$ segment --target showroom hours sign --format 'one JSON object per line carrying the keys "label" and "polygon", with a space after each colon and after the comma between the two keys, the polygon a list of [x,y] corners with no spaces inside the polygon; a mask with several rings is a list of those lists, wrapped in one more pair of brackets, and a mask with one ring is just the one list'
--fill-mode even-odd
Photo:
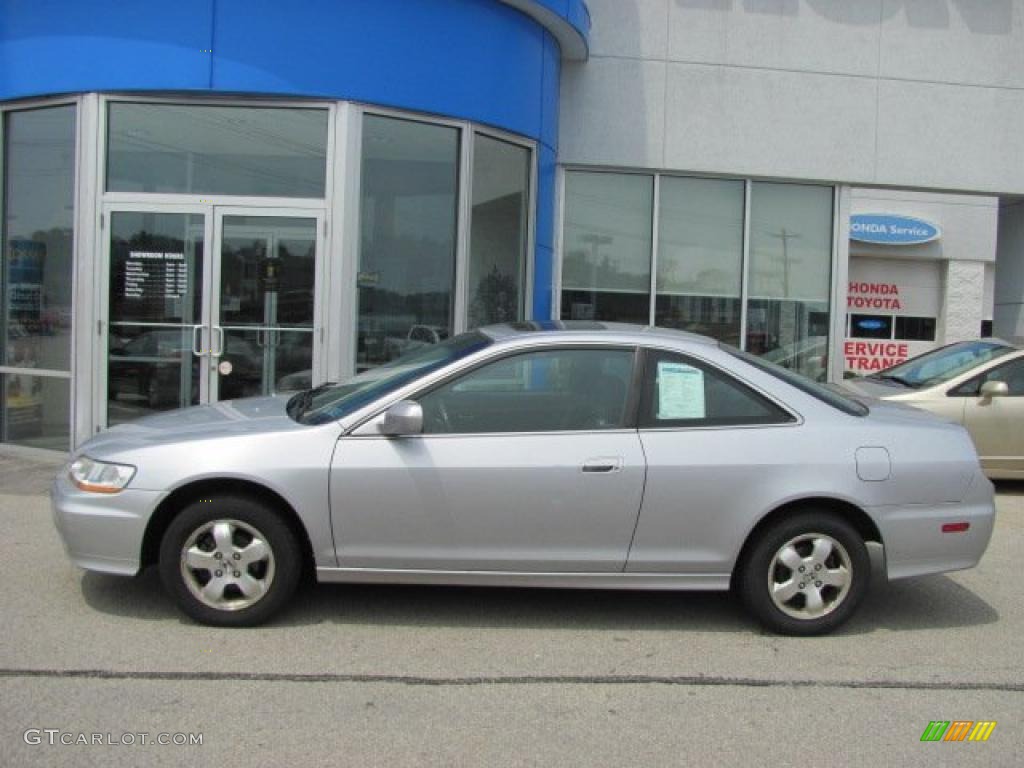
{"label": "showroom hours sign", "polygon": [[188,266],[183,252],[130,251],[124,263],[124,298],[128,300],[162,302],[168,299],[180,299],[188,292]]}

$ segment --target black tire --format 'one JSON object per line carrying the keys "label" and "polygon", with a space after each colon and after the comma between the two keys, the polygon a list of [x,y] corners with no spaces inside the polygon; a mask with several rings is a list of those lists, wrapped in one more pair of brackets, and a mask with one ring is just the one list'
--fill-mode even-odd
{"label": "black tire", "polygon": [[[785,635],[806,636],[825,634],[842,625],[855,611],[866,594],[870,579],[870,557],[861,535],[844,519],[830,512],[808,510],[771,526],[762,533],[738,568],[736,583],[737,591],[748,609],[769,630]],[[790,568],[782,560],[788,560],[799,567]],[[799,560],[785,548],[791,545]],[[822,558],[826,545],[830,548],[829,555]],[[821,542],[819,551],[815,552],[815,542]]]}
{"label": "black tire", "polygon": [[[282,610],[296,590],[303,571],[303,553],[296,536],[274,508],[255,498],[237,495],[217,495],[193,501],[175,517],[164,534],[160,547],[159,570],[165,588],[183,612],[200,623],[225,627],[254,626],[265,622]],[[185,551],[191,551],[195,560],[212,567],[189,567],[185,562]],[[215,569],[217,564],[233,562],[230,568]],[[252,546],[257,539],[264,547]]]}

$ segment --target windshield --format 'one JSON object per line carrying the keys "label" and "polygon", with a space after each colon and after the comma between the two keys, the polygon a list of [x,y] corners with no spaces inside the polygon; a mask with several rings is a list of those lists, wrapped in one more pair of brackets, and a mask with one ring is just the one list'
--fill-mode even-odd
{"label": "windshield", "polygon": [[978,365],[1011,352],[1013,348],[1000,341],[979,341],[960,342],[931,351],[869,376],[866,378],[887,381],[892,381],[914,389],[941,384],[950,380]]}
{"label": "windshield", "polygon": [[431,344],[402,356],[386,364],[356,375],[341,383],[325,385],[298,393],[289,400],[287,409],[288,415],[300,423],[314,425],[338,420],[378,398],[398,389],[416,379],[486,347],[492,343],[491,339],[478,331],[459,335],[437,344]]}

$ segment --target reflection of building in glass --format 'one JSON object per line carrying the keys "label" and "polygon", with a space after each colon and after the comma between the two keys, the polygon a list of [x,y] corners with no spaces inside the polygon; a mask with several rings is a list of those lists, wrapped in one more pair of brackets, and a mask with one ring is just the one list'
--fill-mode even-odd
{"label": "reflection of building in glass", "polygon": [[[1024,337],[1024,166],[1012,151],[1024,76],[1003,59],[1024,44],[1024,31],[1006,18],[1010,4],[965,0],[951,9],[951,24],[924,30],[897,9],[868,18],[858,4],[801,4],[800,14],[765,13],[746,4],[641,0],[618,4],[563,0],[379,0],[373,3],[291,3],[263,15],[211,0],[168,6],[146,5],[127,21],[115,3],[56,0],[5,5],[0,45],[5,67],[0,90],[2,197],[0,300],[0,380],[9,388],[40,391],[43,432],[31,440],[12,437],[13,414],[0,407],[0,442],[67,448],[108,425],[180,403],[210,403],[239,392],[269,392],[338,380],[440,336],[507,319],[573,318],[650,323],[693,331],[766,354],[814,377],[841,377],[846,344],[895,342],[914,352],[985,332]],[[910,245],[844,240],[852,216],[907,217],[934,224],[936,238]],[[170,331],[177,362],[113,360],[132,339]],[[844,285],[857,281],[898,286],[902,307],[850,306]],[[108,391],[135,364],[163,367],[154,392]],[[156,267],[128,253],[182,253],[186,275]],[[16,252],[43,254],[40,278],[11,263]],[[212,28],[216,43],[197,59],[195,33]],[[902,98],[922,84],[933,99]],[[870,66],[857,52],[878,51]]]}

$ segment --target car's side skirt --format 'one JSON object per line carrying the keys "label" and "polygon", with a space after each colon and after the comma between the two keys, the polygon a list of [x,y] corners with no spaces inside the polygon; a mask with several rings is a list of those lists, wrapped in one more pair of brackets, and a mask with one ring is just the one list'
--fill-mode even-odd
{"label": "car's side skirt", "polygon": [[623,573],[474,571],[415,570],[318,567],[316,573],[318,581],[328,583],[361,583],[414,584],[599,589],[696,590],[725,590],[729,588],[730,573],[709,574]]}

